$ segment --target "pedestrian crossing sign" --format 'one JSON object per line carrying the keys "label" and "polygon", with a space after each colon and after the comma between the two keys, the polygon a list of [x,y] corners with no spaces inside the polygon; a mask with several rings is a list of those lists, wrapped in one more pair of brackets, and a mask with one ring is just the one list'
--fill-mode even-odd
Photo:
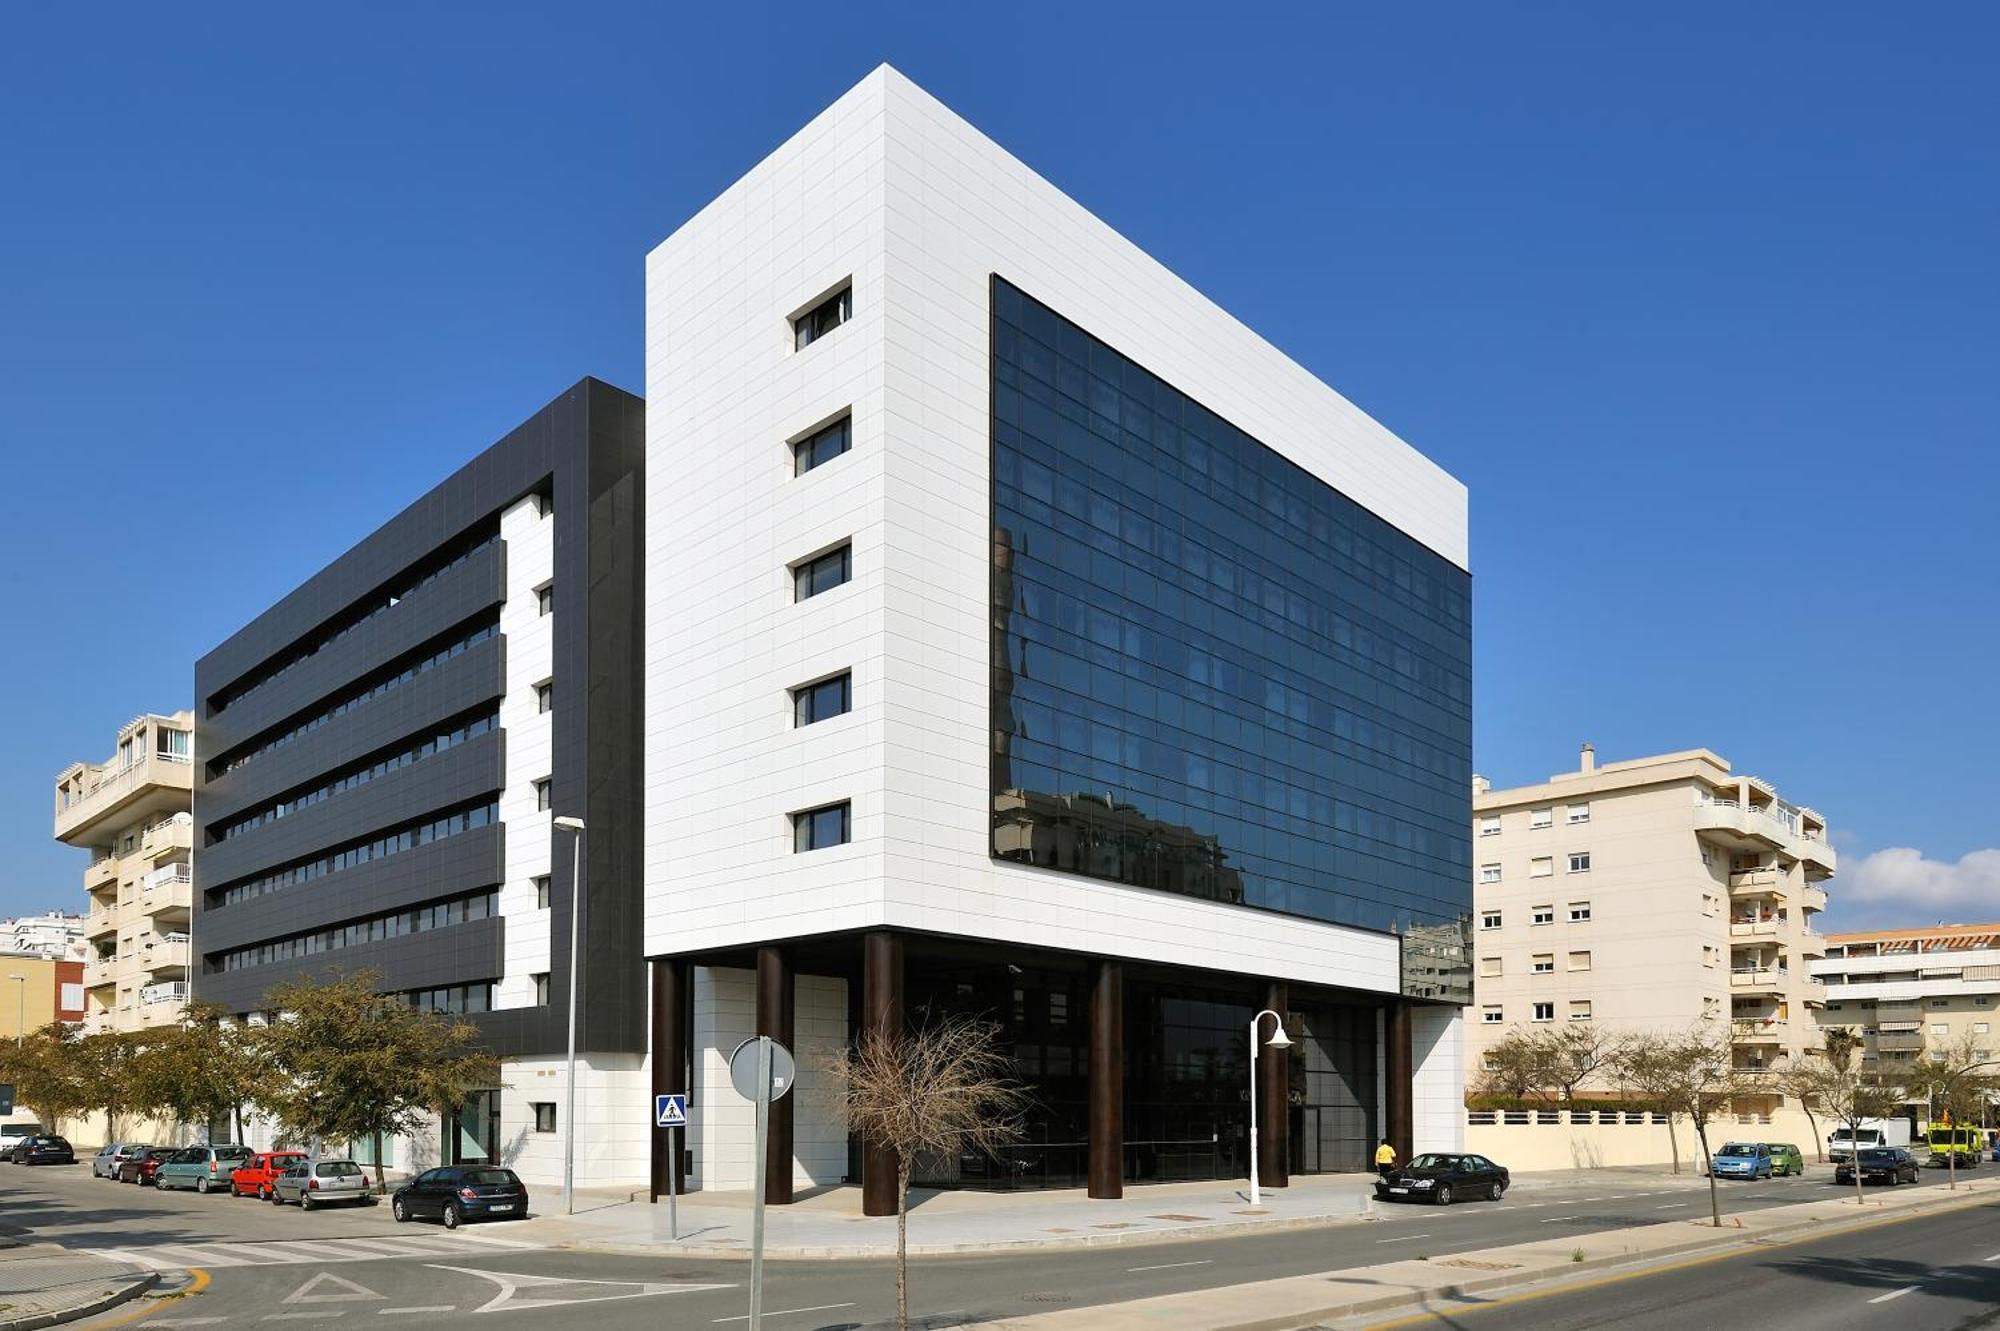
{"label": "pedestrian crossing sign", "polygon": [[686,1094],[660,1094],[655,1096],[655,1109],[656,1127],[660,1128],[683,1127],[687,1125]]}

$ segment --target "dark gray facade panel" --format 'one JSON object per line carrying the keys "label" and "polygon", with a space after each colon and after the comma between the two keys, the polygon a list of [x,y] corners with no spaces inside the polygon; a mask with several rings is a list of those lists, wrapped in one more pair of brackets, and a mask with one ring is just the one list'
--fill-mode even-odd
{"label": "dark gray facade panel", "polygon": [[[225,951],[501,884],[504,871],[504,828],[495,824],[244,901],[203,910],[195,931],[195,945],[205,959]],[[407,988],[398,979],[393,988]]]}
{"label": "dark gray facade panel", "polygon": [[[312,733],[257,758],[242,768],[197,785],[193,814],[202,828],[218,825],[397,742],[418,735],[467,710],[499,699],[505,688],[505,642],[496,637],[475,646],[432,671],[370,701]],[[195,873],[201,881],[220,881],[209,874],[198,855]]]}
{"label": "dark gray facade panel", "polygon": [[205,721],[206,753],[217,756],[295,717],[323,700],[340,696],[365,677],[505,599],[505,563],[498,542],[292,668]]}
{"label": "dark gray facade panel", "polygon": [[500,791],[504,777],[504,735],[496,730],[347,790],[282,819],[204,848],[204,884],[221,885],[308,857],[327,848],[355,840]]}
{"label": "dark gray facade panel", "polygon": [[396,987],[418,989],[494,980],[499,976],[496,959],[503,954],[504,922],[497,917],[204,977],[204,999],[225,1004],[232,1012],[267,1008],[270,989],[297,978],[318,979],[370,969],[395,978]]}

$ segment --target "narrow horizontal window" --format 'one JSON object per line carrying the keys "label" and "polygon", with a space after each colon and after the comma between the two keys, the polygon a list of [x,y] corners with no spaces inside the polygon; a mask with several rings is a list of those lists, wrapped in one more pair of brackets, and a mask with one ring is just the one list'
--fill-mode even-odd
{"label": "narrow horizontal window", "polygon": [[843,418],[794,443],[795,475],[802,475],[842,455],[850,450],[852,430],[850,417]]}
{"label": "narrow horizontal window", "polygon": [[796,726],[802,727],[849,712],[851,708],[851,677],[847,672],[838,676],[796,689],[793,693]]}
{"label": "narrow horizontal window", "polygon": [[802,852],[821,849],[849,843],[850,837],[850,806],[847,801],[793,814],[795,852]]}
{"label": "narrow horizontal window", "polygon": [[847,583],[851,576],[851,546],[844,546],[794,567],[795,600],[802,601]]}
{"label": "narrow horizontal window", "polygon": [[850,318],[852,310],[851,287],[845,287],[794,319],[795,349],[802,349],[830,333]]}

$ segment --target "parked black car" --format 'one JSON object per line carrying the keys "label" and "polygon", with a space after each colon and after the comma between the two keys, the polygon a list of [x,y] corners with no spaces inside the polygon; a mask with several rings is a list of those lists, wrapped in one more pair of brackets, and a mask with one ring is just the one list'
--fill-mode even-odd
{"label": "parked black car", "polygon": [[1511,1181],[1509,1170],[1478,1154],[1442,1153],[1424,1153],[1416,1156],[1404,1167],[1393,1170],[1375,1183],[1376,1198],[1383,1200],[1417,1200],[1446,1206],[1459,1199],[1500,1200]]}
{"label": "parked black car", "polygon": [[15,1164],[74,1164],[76,1159],[72,1146],[64,1137],[49,1135],[38,1135],[26,1138],[13,1148],[8,1158]]}
{"label": "parked black car", "polygon": [[[1858,1154],[1862,1183],[1883,1182],[1892,1186],[1905,1182],[1916,1183],[1919,1177],[1919,1167],[1913,1154],[1905,1148],[1876,1147],[1861,1149]],[[1851,1185],[1854,1180],[1854,1159],[1842,1159],[1836,1166],[1834,1182]]]}
{"label": "parked black car", "polygon": [[519,1219],[528,1217],[528,1190],[512,1170],[495,1166],[468,1165],[444,1167],[426,1171],[403,1185],[392,1195],[392,1214],[398,1223],[427,1216],[441,1219],[447,1228],[456,1228],[461,1222],[484,1219]]}

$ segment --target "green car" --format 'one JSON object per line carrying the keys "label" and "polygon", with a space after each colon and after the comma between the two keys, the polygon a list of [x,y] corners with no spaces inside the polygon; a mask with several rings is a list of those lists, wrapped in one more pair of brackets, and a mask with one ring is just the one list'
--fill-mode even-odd
{"label": "green car", "polygon": [[155,1186],[162,1191],[186,1187],[200,1193],[230,1189],[232,1172],[253,1154],[247,1147],[225,1144],[188,1147],[168,1157],[160,1166],[155,1177]]}
{"label": "green car", "polygon": [[1778,1143],[1767,1143],[1766,1148],[1772,1159],[1772,1176],[1791,1175],[1802,1175],[1805,1170],[1805,1163],[1797,1145]]}

